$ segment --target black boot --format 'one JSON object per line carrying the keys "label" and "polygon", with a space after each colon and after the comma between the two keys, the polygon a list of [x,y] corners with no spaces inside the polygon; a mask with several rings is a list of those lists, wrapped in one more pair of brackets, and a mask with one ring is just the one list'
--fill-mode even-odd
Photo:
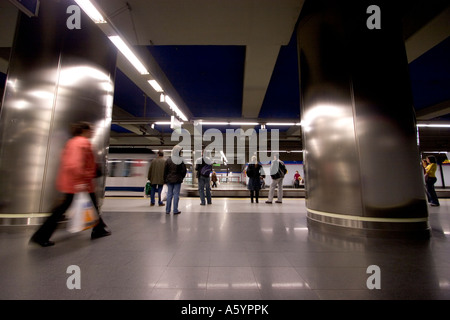
{"label": "black boot", "polygon": [[29,242],[38,244],[43,247],[53,246],[55,243],[53,241],[47,240],[42,240],[37,237],[36,235],[37,234],[33,235]]}
{"label": "black boot", "polygon": [[111,235],[111,232],[107,226],[104,222],[100,216],[99,221],[99,222],[93,229],[91,235],[91,239],[95,239]]}

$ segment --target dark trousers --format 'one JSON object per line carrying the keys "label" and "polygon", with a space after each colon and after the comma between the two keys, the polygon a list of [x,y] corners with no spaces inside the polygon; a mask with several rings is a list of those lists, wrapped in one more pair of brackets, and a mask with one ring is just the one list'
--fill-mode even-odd
{"label": "dark trousers", "polygon": [[162,197],[161,199],[161,194],[163,187],[163,185],[161,184],[152,184],[151,193],[150,192],[151,201],[150,199],[151,204],[155,204],[155,194],[157,191],[158,195],[158,202],[159,204],[163,204]]}
{"label": "dark trousers", "polygon": [[[57,223],[61,220],[64,214],[70,206],[74,198],[74,194],[64,194],[64,200],[54,208],[51,215],[41,226],[35,233],[33,236],[33,239],[42,242],[48,241],[57,227]],[[106,226],[101,217],[100,218],[99,222],[92,230],[92,232],[99,231],[103,231]],[[98,212],[98,206],[96,198],[95,193],[89,193],[94,206]]]}
{"label": "dark trousers", "polygon": [[258,203],[259,197],[259,190],[250,190],[251,203],[252,202],[253,204],[254,198],[255,196],[256,203]]}
{"label": "dark trousers", "polygon": [[428,177],[427,177],[425,182],[426,184],[426,192],[428,200],[428,202],[434,204],[438,205],[439,203],[439,202],[435,189],[434,184],[436,183],[437,179],[438,178],[432,177],[434,178]]}

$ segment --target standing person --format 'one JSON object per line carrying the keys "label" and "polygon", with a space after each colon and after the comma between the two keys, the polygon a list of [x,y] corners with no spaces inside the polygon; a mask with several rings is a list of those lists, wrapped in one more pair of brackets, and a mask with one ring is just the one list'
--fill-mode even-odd
{"label": "standing person", "polygon": [[200,205],[205,205],[205,194],[206,196],[206,200],[207,204],[212,204],[210,178],[210,174],[212,170],[212,162],[210,158],[204,155],[204,150],[201,158],[197,159],[195,169],[197,173],[198,183],[198,189],[201,202]]}
{"label": "standing person", "polygon": [[[73,125],[72,130],[74,137],[67,141],[62,153],[59,171],[57,178],[57,189],[63,193],[63,201],[54,208],[51,215],[34,234],[30,241],[45,247],[55,245],[50,239],[57,226],[58,221],[60,221],[64,214],[71,204],[75,193],[86,191],[89,193],[95,208],[99,213],[95,192],[95,185],[94,180],[96,177],[97,166],[94,154],[90,140],[93,130],[91,124],[87,122],[80,122]],[[111,234],[100,215],[99,223],[92,229],[91,239],[107,236]]]}
{"label": "standing person", "polygon": [[155,205],[155,192],[159,193],[158,194],[158,202],[159,206],[165,206],[162,200],[161,193],[164,183],[164,173],[165,163],[164,154],[162,150],[157,151],[157,157],[151,161],[148,173],[148,180],[150,180],[151,187],[150,196],[151,200],[150,201],[150,205],[153,206]]}
{"label": "standing person", "polygon": [[298,171],[296,171],[296,173],[294,175],[294,188],[299,188],[300,186],[301,177]]}
{"label": "standing person", "polygon": [[166,214],[170,214],[172,203],[173,198],[173,213],[174,215],[182,213],[178,208],[179,198],[181,187],[182,182],[186,175],[187,171],[186,166],[181,156],[182,148],[178,145],[173,148],[171,157],[170,157],[165,161],[164,174],[164,183],[167,184],[168,190],[167,189],[166,210]]}
{"label": "standing person", "polygon": [[216,187],[217,189],[217,183],[218,179],[215,171],[213,169],[211,176],[212,188]]}
{"label": "standing person", "polygon": [[275,189],[278,185],[278,198],[276,203],[282,203],[283,193],[283,180],[285,175],[287,171],[285,165],[283,161],[279,160],[279,154],[274,155],[274,159],[271,164],[270,173],[272,178],[272,182],[270,186],[269,194],[266,203],[272,204]]}
{"label": "standing person", "polygon": [[434,186],[437,180],[436,175],[437,166],[436,162],[436,158],[433,156],[427,156],[426,161],[427,162],[423,164],[425,171],[425,176],[426,192],[428,200],[431,206],[440,206],[440,204]]}
{"label": "standing person", "polygon": [[254,201],[254,197],[257,204],[259,200],[259,192],[261,188],[261,179],[262,175],[261,172],[262,166],[259,162],[258,164],[257,158],[256,156],[252,156],[251,162],[249,164],[247,168],[247,175],[249,178],[248,186],[247,187],[250,192],[251,202],[252,204]]}

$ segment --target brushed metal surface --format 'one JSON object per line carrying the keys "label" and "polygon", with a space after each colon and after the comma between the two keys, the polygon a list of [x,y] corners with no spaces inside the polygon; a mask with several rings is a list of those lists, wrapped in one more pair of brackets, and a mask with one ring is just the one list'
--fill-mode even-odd
{"label": "brushed metal surface", "polygon": [[[305,169],[307,209],[349,216],[399,218],[427,218],[428,214],[415,134],[416,130],[405,50],[401,32],[401,25],[394,5],[385,5],[383,11],[383,29],[376,33],[366,27],[364,6],[369,1],[352,1],[340,2],[320,0],[312,2],[307,2],[303,10],[304,16],[297,29],[299,56],[302,127],[305,146]],[[314,221],[351,228],[377,228],[379,223],[323,217]],[[318,215],[309,214],[309,220]]]}
{"label": "brushed metal surface", "polygon": [[[90,121],[94,126],[95,131],[92,141],[98,161],[104,168],[106,161],[112,110],[116,56],[117,52],[99,29],[87,20],[82,21],[83,29],[74,31],[66,28],[66,9],[69,1],[47,1],[42,3],[39,18],[30,19],[22,14],[19,19],[8,75],[0,121],[0,173],[2,180],[0,187],[0,213],[17,214],[49,212],[59,197],[55,183],[62,148],[70,137],[70,124],[77,121]],[[105,177],[98,179],[98,194],[101,200],[103,196]]]}
{"label": "brushed metal surface", "polygon": [[350,94],[349,72],[346,52],[341,43],[346,33],[340,28],[335,28],[333,22],[338,25],[342,24],[332,11],[327,11],[323,15],[311,18],[305,23],[299,24],[298,35],[300,72],[302,128],[305,148],[305,167],[307,207],[321,211],[334,212],[352,215],[359,215],[363,212],[360,179],[359,157],[357,148],[353,106]]}

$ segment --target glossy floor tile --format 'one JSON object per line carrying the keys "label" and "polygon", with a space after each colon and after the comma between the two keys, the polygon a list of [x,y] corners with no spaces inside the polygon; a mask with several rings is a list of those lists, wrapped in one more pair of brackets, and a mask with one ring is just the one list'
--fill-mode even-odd
{"label": "glossy floor tile", "polygon": [[[45,248],[27,244],[36,227],[0,227],[0,299],[50,299],[143,300],[325,300],[358,299],[365,300],[426,299],[450,299],[450,199],[441,199],[441,207],[430,207],[430,221],[433,236],[428,240],[410,240],[336,236],[307,229],[305,199],[284,199],[282,204],[250,203],[249,199],[235,198],[213,198],[213,205],[201,206],[198,198],[181,198],[180,203],[180,216],[166,215],[163,207],[150,207],[148,198],[106,198],[102,208],[104,220],[112,230],[112,236],[91,240],[89,231],[71,235],[61,226],[53,235],[56,246]],[[373,264],[380,268],[381,289],[369,289],[367,283],[371,274],[366,270]],[[69,266],[79,266],[79,289],[69,289],[71,283],[76,282],[68,270]]]}

